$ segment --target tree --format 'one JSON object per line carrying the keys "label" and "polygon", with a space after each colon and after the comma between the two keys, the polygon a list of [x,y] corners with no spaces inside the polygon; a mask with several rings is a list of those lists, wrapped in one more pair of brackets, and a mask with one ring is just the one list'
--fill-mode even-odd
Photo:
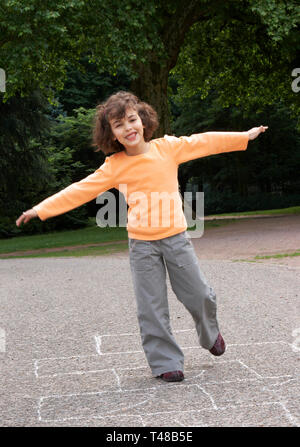
{"label": "tree", "polygon": [[38,152],[36,147],[30,147],[30,140],[34,138],[38,139],[49,126],[49,122],[45,116],[47,110],[48,104],[37,90],[29,97],[25,98],[21,98],[17,95],[9,100],[4,104],[0,102],[0,116],[6,117],[0,121],[0,145],[1,149],[0,166],[0,214],[3,214],[2,210],[6,211],[7,216],[16,204],[18,197],[20,202],[24,201],[24,185],[26,184],[28,189],[34,189],[38,182],[44,184],[47,180],[47,170],[45,166],[45,152],[42,147]]}
{"label": "tree", "polygon": [[0,11],[0,64],[7,72],[7,89],[5,100],[17,92],[25,94],[37,87],[43,89],[53,101],[55,90],[61,88],[66,78],[66,68],[69,61],[80,67],[80,58],[84,55],[97,65],[99,71],[115,74],[119,71],[125,72],[133,78],[131,89],[143,99],[149,102],[157,109],[161,124],[157,135],[170,131],[168,100],[168,75],[174,68],[180,80],[188,86],[190,93],[200,88],[204,95],[214,86],[224,87],[224,101],[246,104],[257,85],[263,87],[260,99],[265,104],[283,95],[295,109],[299,102],[297,95],[291,93],[291,74],[299,47],[299,16],[300,6],[296,0],[230,0],[225,2],[221,0],[136,0],[48,0],[44,2],[37,0],[2,0]]}
{"label": "tree", "polygon": [[0,102],[0,116],[5,118],[0,120],[0,145],[1,149],[0,166],[0,237],[5,236],[11,232],[12,225],[10,223],[17,213],[27,207],[31,200],[35,200],[37,192],[50,181],[50,177],[46,159],[46,153],[44,147],[32,143],[33,139],[39,140],[49,126],[49,121],[46,117],[49,104],[39,91],[34,91],[30,96],[23,98],[18,94],[11,98],[5,103]]}
{"label": "tree", "polygon": [[252,0],[232,3],[224,1],[222,17],[202,23],[198,22],[190,29],[181,52],[176,66],[173,72],[180,84],[180,95],[185,98],[200,92],[203,98],[212,90],[217,90],[221,101],[224,106],[234,104],[249,110],[255,104],[259,108],[279,101],[284,102],[298,112],[300,111],[300,103],[299,98],[291,88],[292,78],[292,69],[300,64],[299,54],[300,46],[299,32],[300,28],[300,5],[293,2],[282,2],[277,0],[257,1]]}

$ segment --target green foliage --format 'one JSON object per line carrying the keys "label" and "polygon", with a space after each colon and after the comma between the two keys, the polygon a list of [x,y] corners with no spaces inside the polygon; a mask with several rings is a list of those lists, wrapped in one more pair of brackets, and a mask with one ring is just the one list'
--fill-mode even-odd
{"label": "green foliage", "polygon": [[96,106],[99,102],[104,100],[110,95],[119,90],[128,90],[130,86],[130,79],[125,73],[118,73],[114,76],[106,73],[100,74],[99,73],[96,65],[88,62],[88,58],[84,57],[80,61],[82,67],[81,71],[70,65],[67,70],[67,78],[63,90],[59,92],[58,97],[59,102],[63,107],[63,111],[70,115],[74,114],[73,110],[82,107],[89,109]]}
{"label": "green foliage", "polygon": [[[40,189],[48,182],[50,178],[46,162],[46,155],[43,147],[35,146],[32,142],[33,139],[39,139],[43,133],[48,128],[49,124],[45,116],[47,109],[47,104],[39,91],[35,91],[30,97],[24,98],[20,98],[18,94],[5,103],[0,101],[0,116],[6,118],[0,120],[0,145],[1,149],[0,166],[0,214],[1,218],[5,218],[5,225],[14,217],[19,210],[23,210],[29,200],[35,197],[34,191]],[[0,233],[2,227],[1,220],[0,225]]]}
{"label": "green foliage", "polygon": [[[267,27],[268,34],[274,41],[282,41],[291,34],[299,32],[300,14],[300,6],[298,1],[292,0],[288,1],[278,0],[250,0],[250,9],[259,15],[262,21]],[[298,46],[299,48],[299,38],[298,40]]]}
{"label": "green foliage", "polygon": [[86,109],[82,107],[73,111],[74,116],[65,116],[61,115],[52,123],[51,130],[47,136],[48,144],[44,147],[48,153],[48,160],[51,172],[57,181],[51,185],[52,191],[57,191],[57,188],[62,188],[67,186],[71,183],[81,179],[97,169],[104,161],[104,155],[100,152],[95,153],[95,149],[91,146],[92,142],[92,124],[95,112],[95,109]]}
{"label": "green foliage", "polygon": [[50,99],[54,102],[54,91],[61,89],[66,78],[66,70],[69,62],[82,68],[80,60],[83,54],[88,54],[89,61],[97,64],[98,71],[114,73],[118,70],[130,72],[134,61],[145,61],[145,51],[151,51],[154,44],[157,51],[162,51],[162,46],[156,33],[154,16],[156,11],[154,1],[128,0],[121,2],[117,0],[92,0],[87,2],[79,0],[49,0],[45,3],[38,0],[3,0],[0,9],[0,49],[1,65],[7,73],[7,80],[5,100],[19,91],[26,94],[34,88],[38,87],[45,92]]}
{"label": "green foliage", "polygon": [[278,101],[283,101],[294,109],[296,114],[300,109],[300,98],[291,89],[292,78],[291,73],[296,64],[299,47],[300,7],[295,2],[267,1],[254,1],[248,2],[225,2],[216,16],[194,24],[187,35],[176,65],[173,71],[180,84],[179,93],[182,98],[191,96],[198,92],[204,97],[212,90],[217,89],[222,103],[226,107],[233,104],[251,109],[255,103],[262,107]]}
{"label": "green foliage", "polygon": [[[137,94],[153,90],[158,79],[166,80],[169,72],[173,68],[180,82],[182,98],[200,92],[204,97],[211,89],[217,89],[225,106],[243,104],[251,108],[253,92],[258,93],[262,106],[281,99],[294,108],[295,114],[299,108],[299,97],[291,89],[291,71],[296,65],[299,42],[300,6],[297,0],[248,0],[238,1],[203,0],[199,1],[181,0],[146,0],[88,0],[48,0],[44,2],[37,0],[2,0],[0,11],[0,54],[1,66],[8,73],[5,100],[19,92],[24,95],[39,87],[54,104],[57,89],[62,89],[70,66],[85,70],[85,65],[82,61],[83,56],[95,64],[98,73],[108,73],[114,75],[121,72],[130,78],[141,77]],[[154,104],[159,110],[166,110],[161,105],[165,98],[160,99],[152,94]],[[147,67],[151,76],[146,76],[143,67]],[[84,102],[76,105],[88,105]]]}
{"label": "green foliage", "polygon": [[254,211],[274,209],[278,209],[284,207],[294,206],[300,203],[300,194],[290,194],[284,195],[277,193],[269,194],[271,193],[254,193],[245,198],[238,193],[214,191],[214,194],[205,194],[204,199],[204,211],[205,215],[249,211]]}
{"label": "green foliage", "polygon": [[66,58],[72,54],[73,59],[79,56],[83,46],[82,38],[79,32],[76,40],[74,22],[84,4],[84,1],[74,0],[70,1],[50,0],[43,2],[36,0],[2,0],[0,11],[0,46],[1,64],[7,74],[7,82],[5,99],[14,95],[18,90],[22,95],[27,94],[37,87],[47,92],[48,96],[53,99],[53,90],[62,87],[65,76]]}

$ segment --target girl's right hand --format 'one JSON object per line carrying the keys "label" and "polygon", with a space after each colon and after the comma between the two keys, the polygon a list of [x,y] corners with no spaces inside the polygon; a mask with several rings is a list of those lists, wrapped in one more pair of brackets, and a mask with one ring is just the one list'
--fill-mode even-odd
{"label": "girl's right hand", "polygon": [[261,124],[261,126],[253,128],[248,131],[249,140],[254,140],[260,133],[265,132],[268,128],[268,126],[262,126]]}
{"label": "girl's right hand", "polygon": [[30,209],[26,211],[22,213],[22,214],[16,221],[16,225],[19,227],[21,224],[22,223],[26,224],[28,222],[32,219],[39,216],[38,215],[37,213],[34,209]]}

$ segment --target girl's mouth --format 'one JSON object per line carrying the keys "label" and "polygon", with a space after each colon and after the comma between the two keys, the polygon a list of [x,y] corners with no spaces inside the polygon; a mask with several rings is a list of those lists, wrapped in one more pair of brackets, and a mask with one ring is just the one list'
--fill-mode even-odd
{"label": "girl's mouth", "polygon": [[136,137],[136,132],[130,134],[125,138],[128,139],[130,141],[134,141]]}

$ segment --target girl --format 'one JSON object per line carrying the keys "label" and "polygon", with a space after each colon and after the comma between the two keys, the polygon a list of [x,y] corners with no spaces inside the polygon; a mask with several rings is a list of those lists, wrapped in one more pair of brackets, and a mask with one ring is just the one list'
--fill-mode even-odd
{"label": "girl", "polygon": [[[253,139],[268,128],[262,126],[254,128],[246,132],[210,132],[183,137],[167,136],[150,140],[158,126],[157,114],[149,104],[142,102],[133,94],[121,91],[109,97],[107,101],[99,105],[96,110],[93,135],[93,145],[106,154],[112,153],[94,173],[58,192],[22,214],[16,221],[17,227],[37,216],[43,221],[49,218],[69,211],[95,198],[106,190],[116,188],[123,192],[129,206],[127,227],[129,242],[130,264],[137,305],[138,320],[143,348],[153,375],[167,381],[180,381],[184,379],[184,355],[173,336],[170,325],[167,296],[166,273],[167,269],[172,288],[177,297],[192,315],[201,346],[217,357],[225,353],[225,343],[220,333],[216,313],[216,295],[199,269],[198,260],[186,231],[187,225],[182,209],[182,203],[178,185],[177,174],[179,164],[201,157],[224,152],[246,150],[249,139]],[[153,193],[170,195],[171,199],[168,207],[160,207],[160,201],[153,201]]]}

